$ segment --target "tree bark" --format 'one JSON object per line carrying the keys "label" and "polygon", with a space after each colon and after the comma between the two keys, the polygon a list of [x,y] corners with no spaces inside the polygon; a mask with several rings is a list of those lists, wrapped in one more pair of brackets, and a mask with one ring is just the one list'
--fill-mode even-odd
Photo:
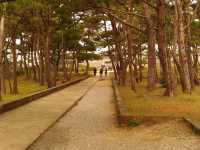
{"label": "tree bark", "polygon": [[3,68],[3,42],[4,28],[4,24],[5,20],[4,16],[1,17],[0,26],[0,102],[2,99],[2,91],[1,87],[2,89],[1,84],[2,80]]}
{"label": "tree bark", "polygon": [[85,74],[88,75],[89,71],[90,63],[89,65],[89,60],[86,60],[86,69]]}
{"label": "tree bark", "polygon": [[153,90],[155,88],[157,81],[156,64],[156,60],[155,43],[155,37],[154,24],[152,15],[149,9],[149,6],[145,3],[143,3],[144,11],[144,15],[146,16],[147,26],[147,30],[148,46],[148,76],[147,89],[149,90]]}
{"label": "tree bark", "polygon": [[13,37],[12,38],[12,46],[13,60],[13,93],[14,95],[18,94],[18,89],[17,74],[17,61],[16,46],[16,41],[14,40],[16,40],[15,36]]}
{"label": "tree bark", "polygon": [[175,3],[175,9],[177,17],[178,35],[179,38],[178,39],[179,54],[181,67],[182,69],[182,75],[184,79],[183,81],[184,83],[182,84],[183,92],[190,93],[191,93],[191,84],[190,75],[189,71],[188,58],[186,50],[185,37],[184,22],[183,17],[184,19],[183,12],[182,4],[181,0],[176,0]]}
{"label": "tree bark", "polygon": [[114,35],[114,37],[115,47],[116,45],[115,49],[117,62],[118,62],[116,66],[116,71],[118,75],[119,84],[121,85],[125,85],[126,84],[126,80],[127,68],[126,59],[123,58],[123,56],[122,51],[120,47],[121,47],[119,41],[120,37],[119,32],[117,28],[117,24],[112,16],[109,16],[111,21],[111,24],[113,29]]}
{"label": "tree bark", "polygon": [[[131,89],[135,91],[136,91],[136,82],[135,77],[133,71],[133,50],[131,36],[131,31],[130,27],[126,26],[125,26],[127,42],[129,43],[127,43],[128,45],[128,59],[130,78]],[[132,2],[133,1],[129,0],[128,4],[129,2],[129,5],[128,12],[131,13],[132,7]],[[129,14],[127,17],[127,22],[131,23],[131,18]]]}
{"label": "tree bark", "polygon": [[51,78],[51,73],[50,68],[51,70],[50,65],[51,65],[50,62],[50,56],[49,41],[49,37],[50,39],[49,35],[50,37],[49,33],[50,35],[49,31],[46,35],[45,40],[45,77],[47,84],[48,88],[51,88],[52,87]]}
{"label": "tree bark", "polygon": [[158,14],[158,42],[159,56],[163,73],[164,83],[165,81],[166,90],[164,94],[164,95],[168,96],[172,96],[174,95],[172,81],[172,76],[170,68],[170,64],[168,63],[171,63],[170,60],[169,56],[167,54],[166,41],[165,30],[166,32],[165,21],[165,1],[163,0],[157,0]]}

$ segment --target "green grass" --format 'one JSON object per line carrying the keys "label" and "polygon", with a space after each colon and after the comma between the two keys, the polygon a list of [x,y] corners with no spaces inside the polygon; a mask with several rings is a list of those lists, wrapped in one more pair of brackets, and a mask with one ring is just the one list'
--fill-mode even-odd
{"label": "green grass", "polygon": [[[13,95],[9,94],[3,95],[3,101],[5,102],[10,101],[14,101],[16,100],[24,97],[35,93],[48,88],[46,87],[48,86],[42,86],[38,83],[36,83],[36,82],[32,80],[28,80],[23,77],[19,77],[18,80],[18,89],[19,93],[17,95]],[[71,82],[79,79],[84,77],[84,75],[80,74],[78,75],[73,75],[72,79],[68,82]],[[58,85],[60,84],[64,84],[62,82],[58,81]],[[7,90],[9,91],[8,87],[7,85]],[[66,81],[65,83],[67,83]]]}
{"label": "green grass", "polygon": [[39,84],[31,80],[27,80],[23,78],[25,77],[20,77],[18,80],[18,88],[19,94],[15,95],[8,94],[4,95],[3,96],[3,101],[13,101],[17,99],[21,98],[34,93],[42,90],[47,89],[47,86],[42,86]]}
{"label": "green grass", "polygon": [[130,87],[124,86],[119,86],[119,90],[123,100],[124,100],[124,104],[127,108],[127,113],[130,114],[138,116],[156,116],[163,117],[161,116],[174,117],[188,117],[194,119],[200,120],[200,88],[195,88],[191,95],[185,94],[182,93],[180,88],[177,89],[174,97],[169,97],[171,98],[165,97],[163,96],[164,90],[165,89],[157,85],[157,87],[154,91],[150,92],[147,91],[145,86],[146,84],[142,83],[144,84],[140,84],[137,88],[137,92],[136,93],[131,90]]}

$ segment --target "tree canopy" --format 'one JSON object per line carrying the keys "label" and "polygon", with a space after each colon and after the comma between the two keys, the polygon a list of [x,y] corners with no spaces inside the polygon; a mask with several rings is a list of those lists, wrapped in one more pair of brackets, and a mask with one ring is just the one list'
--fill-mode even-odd
{"label": "tree canopy", "polygon": [[[78,68],[80,61],[86,61],[87,65],[87,71],[89,66],[88,61],[102,58],[94,52],[98,48],[103,48],[107,49],[107,54],[111,60],[115,77],[119,84],[129,84],[134,91],[137,92],[137,84],[143,81],[145,69],[147,72],[147,90],[153,90],[159,82],[166,88],[164,95],[172,97],[177,86],[182,86],[182,92],[191,93],[193,88],[199,85],[199,48],[200,36],[199,32],[200,22],[200,2],[195,0],[96,0],[17,0],[1,3],[0,7],[1,13],[1,44],[0,63],[2,91],[6,91],[5,89],[4,80],[13,81],[13,85],[10,88],[12,93],[17,93],[17,77],[20,72],[25,75],[27,79],[31,78],[41,84],[46,84],[50,87],[55,86],[57,77],[59,72],[63,71],[63,76],[66,80],[71,77],[72,72]],[[8,68],[7,75],[3,73],[4,68]]]}

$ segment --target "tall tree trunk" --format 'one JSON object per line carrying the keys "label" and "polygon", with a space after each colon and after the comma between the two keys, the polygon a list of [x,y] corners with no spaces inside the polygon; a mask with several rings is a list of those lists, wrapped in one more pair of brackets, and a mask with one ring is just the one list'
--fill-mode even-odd
{"label": "tall tree trunk", "polygon": [[[72,78],[72,74],[76,65],[76,59],[74,60],[73,61],[72,64],[70,65],[70,71],[69,71],[69,79],[71,79]],[[76,73],[78,73],[76,72]],[[78,68],[78,67],[77,67]],[[75,70],[76,71],[76,70]]]}
{"label": "tall tree trunk", "polygon": [[196,85],[199,85],[200,84],[200,80],[198,78],[198,70],[199,72],[198,67],[198,59],[197,46],[194,46],[193,49],[193,58],[194,64],[193,62],[194,76],[194,81]]}
{"label": "tall tree trunk", "polygon": [[90,68],[89,61],[90,60],[86,60],[86,69],[85,74],[88,75],[89,71],[89,66]]}
{"label": "tall tree trunk", "polygon": [[36,69],[36,73],[37,75],[35,76],[39,78],[36,80],[40,81],[40,69],[38,61],[38,54],[40,47],[40,43],[38,34],[36,34],[36,41],[35,45],[36,43],[35,50],[33,52],[35,65]]}
{"label": "tall tree trunk", "polygon": [[185,43],[185,33],[183,15],[183,11],[182,4],[181,0],[176,0],[175,3],[175,9],[177,17],[178,21],[177,19],[176,25],[178,26],[178,43],[179,51],[180,63],[182,70],[182,75],[180,75],[184,78],[183,82],[185,82],[182,84],[183,92],[190,93],[191,93],[191,85],[189,69],[188,60]]}
{"label": "tall tree trunk", "polygon": [[165,24],[165,1],[163,0],[157,0],[158,12],[158,40],[159,56],[163,73],[164,83],[165,81],[166,86],[166,90],[164,94],[164,95],[168,96],[172,96],[174,95],[172,81],[172,76],[169,64],[170,62],[171,64],[169,56],[167,55],[166,40],[165,33],[166,29]]}
{"label": "tall tree trunk", "polygon": [[62,64],[63,75],[64,81],[65,81],[69,80],[68,69],[68,67],[66,67],[66,50],[64,48],[64,35],[62,31],[61,40],[61,48],[62,58],[61,56]]}
{"label": "tall tree trunk", "polygon": [[28,62],[27,59],[27,53],[25,52],[25,48],[24,44],[25,46],[22,34],[20,37],[21,45],[21,51],[22,55],[21,53],[22,57],[22,60],[21,60],[23,64],[25,73],[26,79],[29,79],[29,72],[27,62]]}
{"label": "tall tree trunk", "polygon": [[32,49],[31,52],[31,63],[33,74],[33,80],[36,81],[37,81],[37,74],[35,65],[34,60],[34,53]]}
{"label": "tall tree trunk", "polygon": [[58,66],[56,65],[54,65],[53,70],[53,75],[52,82],[52,86],[56,86],[57,82],[58,68]]}
{"label": "tall tree trunk", "polygon": [[36,48],[35,44],[36,45],[35,39],[35,35],[36,34],[32,33],[31,38],[31,53],[30,51],[31,57],[31,65],[33,73],[33,80],[36,81],[37,81],[37,76],[36,67],[34,61],[34,51],[36,50],[35,46]]}
{"label": "tall tree trunk", "polygon": [[6,54],[5,53],[4,60],[4,66],[5,72],[4,70],[5,74],[4,78],[5,82],[6,85],[6,79],[7,79],[9,87],[10,94],[13,94],[12,85],[11,81],[12,75],[11,71],[10,70],[9,62]]}
{"label": "tall tree trunk", "polygon": [[111,61],[112,66],[114,73],[115,80],[119,80],[116,67],[114,57],[111,52],[111,49],[109,45],[108,47],[108,54]]}
{"label": "tall tree trunk", "polygon": [[[108,55],[111,61],[112,67],[114,72],[114,76],[115,80],[118,80],[118,76],[115,63],[115,60],[111,50],[111,47],[109,43],[109,39],[107,36],[106,40],[108,45]],[[104,27],[106,33],[108,31],[105,19],[104,22]]]}
{"label": "tall tree trunk", "polygon": [[68,74],[68,68],[66,66],[66,56],[65,51],[66,50],[62,49],[62,67],[63,73],[64,81],[67,81],[69,79]]}
{"label": "tall tree trunk", "polygon": [[28,79],[31,78],[32,74],[31,70],[30,67],[31,69],[30,64],[30,58],[31,56],[29,51],[27,54],[27,65],[28,75]]}
{"label": "tall tree trunk", "polygon": [[3,40],[4,36],[3,38],[4,32],[4,20],[5,22],[4,14],[1,18],[0,25],[0,102],[2,99],[2,93],[1,84],[2,80],[3,68]]}
{"label": "tall tree trunk", "polygon": [[185,44],[187,56],[188,62],[188,67],[190,76],[191,88],[194,88],[195,85],[194,80],[194,76],[193,63],[192,58],[191,43],[191,35],[190,26],[187,25],[190,24],[191,20],[190,14],[188,13],[190,10],[189,11],[190,7],[190,2],[187,0],[183,2],[183,11],[187,13],[185,13],[184,22],[186,26],[184,27],[185,29]]}
{"label": "tall tree trunk", "polygon": [[[135,91],[136,89],[136,82],[135,77],[133,71],[133,51],[132,44],[131,35],[131,31],[130,27],[126,26],[125,28],[126,32],[125,31],[127,40],[128,44],[127,42],[128,46],[128,59],[130,78],[131,89]],[[130,14],[132,10],[132,1],[130,0],[128,1],[129,5],[128,3],[129,6],[128,11]],[[131,19],[130,15],[128,15],[126,21],[127,19],[127,22],[131,23]]]}
{"label": "tall tree trunk", "polygon": [[50,64],[51,66],[50,61],[50,53],[49,44],[49,40],[50,36],[49,38],[50,34],[49,36],[50,33],[48,33],[46,34],[45,45],[45,77],[47,84],[48,88],[51,88],[52,86],[51,79],[51,75]]}
{"label": "tall tree trunk", "polygon": [[44,58],[43,49],[40,49],[39,56],[39,64],[40,68],[39,66],[40,70],[40,84],[43,85],[45,84],[44,75]]}
{"label": "tall tree trunk", "polygon": [[2,93],[5,94],[7,93],[6,82],[6,73],[8,68],[6,68],[5,57],[4,55],[4,61],[2,65],[2,70],[3,70],[2,74],[2,78],[1,82],[3,83],[1,83]]}
{"label": "tall tree trunk", "polygon": [[20,72],[22,72],[24,75],[23,62],[23,56],[21,51],[20,58],[20,70],[19,68]]}
{"label": "tall tree trunk", "polygon": [[142,72],[143,70],[142,66],[143,68],[142,63],[142,50],[141,45],[140,43],[139,48],[138,60],[139,64],[138,62],[139,66],[139,79],[141,83],[143,80],[143,72]]}
{"label": "tall tree trunk", "polygon": [[29,71],[27,63],[27,54],[24,54],[23,56],[23,60],[25,71],[26,80],[27,79],[29,79]]}
{"label": "tall tree trunk", "polygon": [[17,74],[17,61],[16,46],[16,41],[14,40],[16,40],[15,36],[13,37],[12,38],[12,47],[13,61],[13,94],[18,94],[18,89]]}
{"label": "tall tree trunk", "polygon": [[156,64],[156,60],[155,43],[155,37],[154,24],[152,15],[149,9],[149,6],[145,3],[143,3],[144,10],[144,14],[146,18],[147,24],[147,29],[148,45],[148,78],[147,89],[149,90],[153,90],[155,88],[157,81]]}
{"label": "tall tree trunk", "polygon": [[113,17],[111,16],[109,16],[111,21],[112,29],[113,27],[114,37],[115,46],[116,54],[116,58],[118,63],[117,63],[116,67],[116,71],[118,75],[119,80],[119,84],[124,85],[126,84],[126,80],[127,68],[126,68],[127,66],[126,61],[123,57],[123,56],[120,44],[120,37],[119,32],[117,28],[117,24]]}

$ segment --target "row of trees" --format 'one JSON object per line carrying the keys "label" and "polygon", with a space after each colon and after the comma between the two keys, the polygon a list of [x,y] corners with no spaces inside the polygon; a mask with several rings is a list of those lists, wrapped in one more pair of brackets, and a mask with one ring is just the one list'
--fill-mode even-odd
{"label": "row of trees", "polygon": [[[1,69],[0,78],[0,94],[4,93],[5,95],[8,91],[12,94],[18,94],[18,75],[25,75],[26,79],[31,79],[43,85],[47,85],[49,88],[55,86],[58,78],[58,74],[61,72],[64,81],[70,80],[73,72],[79,73],[79,63],[85,61],[86,61],[87,65],[85,73],[88,74],[89,64],[89,60],[93,59],[97,59],[100,57],[93,53],[95,50],[95,43],[94,39],[95,35],[91,27],[93,25],[91,21],[92,17],[90,14],[84,14],[81,10],[80,3],[63,0],[18,0],[16,1],[2,4],[1,8],[0,41],[0,71]],[[6,88],[8,84],[9,90]]]}
{"label": "row of trees", "polygon": [[1,6],[2,13],[0,31],[5,27],[5,31],[0,33],[0,49],[1,47],[0,56],[1,84],[2,89],[0,93],[5,92],[5,81],[8,81],[10,88],[10,92],[14,94],[18,93],[17,84],[17,75],[21,73],[27,77],[33,79],[41,84],[46,84],[50,87],[55,86],[57,77],[59,71],[63,72],[63,78],[66,80],[70,79],[73,70],[78,73],[79,61],[85,60],[87,65],[86,73],[88,72],[89,64],[88,59],[97,58],[95,54],[88,52],[95,51],[96,47],[106,47],[113,66],[115,77],[122,85],[129,84],[134,91],[137,91],[137,84],[143,81],[144,75],[144,71],[147,67],[147,89],[151,91],[155,89],[158,81],[166,88],[164,95],[173,97],[176,86],[180,84],[184,93],[191,93],[193,88],[200,84],[198,76],[199,59],[200,13],[200,2],[196,0],[95,0],[18,0]]}
{"label": "row of trees", "polygon": [[[183,92],[191,94],[193,88],[200,84],[198,75],[199,73],[199,58],[200,20],[200,2],[192,0],[133,0],[118,0],[102,1],[104,0],[96,2],[93,7],[101,14],[102,12],[107,23],[109,22],[112,29],[104,31],[110,34],[104,34],[102,40],[109,50],[108,54],[112,62],[115,73],[115,77],[122,85],[130,83],[131,88],[135,91],[137,91],[137,86],[143,79],[143,70],[147,67],[147,89],[151,91],[155,89],[158,82],[160,82],[166,89],[164,93],[165,96],[173,96],[175,89],[180,84]],[[108,28],[109,24],[104,27]]]}

